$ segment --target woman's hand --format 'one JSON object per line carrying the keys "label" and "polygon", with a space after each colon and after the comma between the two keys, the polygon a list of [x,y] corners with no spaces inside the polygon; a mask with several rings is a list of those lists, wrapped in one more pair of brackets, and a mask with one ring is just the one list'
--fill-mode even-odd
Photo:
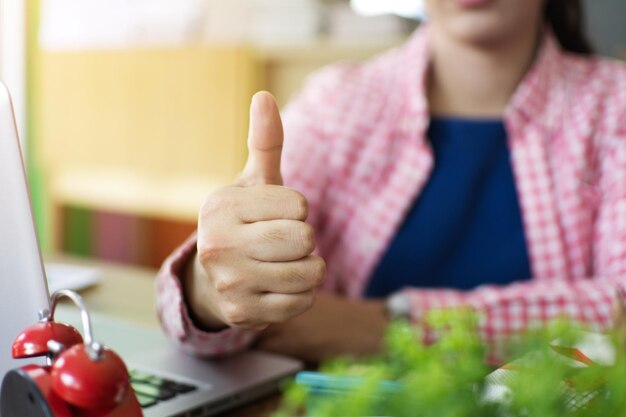
{"label": "woman's hand", "polygon": [[385,331],[389,321],[385,313],[385,301],[357,300],[352,300],[328,294],[320,293],[313,307],[307,312],[282,324],[272,325],[263,332],[257,346],[262,350],[299,358],[308,362],[317,363],[324,360],[341,356],[370,356],[379,353],[382,347]]}
{"label": "woman's hand", "polygon": [[308,210],[306,198],[297,191],[282,186],[280,163],[283,140],[283,131],[278,108],[272,96],[266,93],[259,93],[252,100],[250,135],[248,140],[249,158],[243,173],[236,185],[219,190],[207,199],[199,214],[197,255],[184,284],[186,297],[191,307],[192,315],[203,327],[212,328],[231,326],[252,329],[263,329],[270,324],[283,322],[306,311],[313,305],[316,287],[322,283],[325,273],[325,262],[319,257],[311,255],[315,248],[313,228],[305,222]]}

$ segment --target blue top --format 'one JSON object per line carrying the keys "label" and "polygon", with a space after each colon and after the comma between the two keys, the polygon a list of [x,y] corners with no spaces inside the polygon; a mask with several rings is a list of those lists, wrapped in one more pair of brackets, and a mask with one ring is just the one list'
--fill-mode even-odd
{"label": "blue top", "polygon": [[531,275],[520,210],[507,143],[507,135],[503,122],[499,120],[478,120],[443,118],[433,118],[427,133],[433,149],[435,163],[430,179],[412,208],[374,273],[366,292],[367,297],[384,297],[404,287],[471,289],[482,284],[506,284],[515,281],[529,279]]}

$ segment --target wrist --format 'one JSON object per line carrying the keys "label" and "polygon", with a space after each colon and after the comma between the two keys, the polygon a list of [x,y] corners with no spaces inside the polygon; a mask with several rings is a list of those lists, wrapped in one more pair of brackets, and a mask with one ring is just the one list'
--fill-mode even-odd
{"label": "wrist", "polygon": [[191,318],[198,327],[208,331],[218,331],[228,327],[223,320],[220,319],[218,312],[214,310],[215,302],[211,289],[209,277],[207,272],[200,262],[196,252],[188,264],[182,282],[184,296]]}
{"label": "wrist", "polygon": [[375,355],[381,353],[384,348],[384,340],[387,329],[391,321],[387,313],[386,302],[384,299],[377,299],[379,300],[367,301],[367,305],[371,313],[366,315],[368,318],[367,332],[369,335],[363,343],[367,346],[370,346],[363,352],[367,355]]}

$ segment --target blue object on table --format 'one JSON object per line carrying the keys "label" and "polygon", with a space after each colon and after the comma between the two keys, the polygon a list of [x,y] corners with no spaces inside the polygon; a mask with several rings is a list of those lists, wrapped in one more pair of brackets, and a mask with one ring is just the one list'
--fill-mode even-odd
{"label": "blue object on table", "polygon": [[[348,395],[364,383],[366,379],[358,377],[342,376],[338,376],[317,372],[301,372],[296,375],[296,383],[306,389],[308,395],[306,407],[308,415],[316,415],[316,411],[320,405],[334,397],[341,397]],[[392,394],[399,392],[403,387],[401,383],[390,381],[383,381],[379,383],[377,393],[381,394],[380,403],[381,413],[385,407],[384,402]]]}

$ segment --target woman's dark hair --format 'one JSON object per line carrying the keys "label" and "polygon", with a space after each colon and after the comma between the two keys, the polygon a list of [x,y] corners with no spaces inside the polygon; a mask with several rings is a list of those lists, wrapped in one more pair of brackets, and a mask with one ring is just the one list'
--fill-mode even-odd
{"label": "woman's dark hair", "polygon": [[593,54],[593,49],[585,33],[585,17],[583,7],[580,0],[548,0],[546,7],[545,18],[551,27],[562,47],[569,52],[584,54]]}

